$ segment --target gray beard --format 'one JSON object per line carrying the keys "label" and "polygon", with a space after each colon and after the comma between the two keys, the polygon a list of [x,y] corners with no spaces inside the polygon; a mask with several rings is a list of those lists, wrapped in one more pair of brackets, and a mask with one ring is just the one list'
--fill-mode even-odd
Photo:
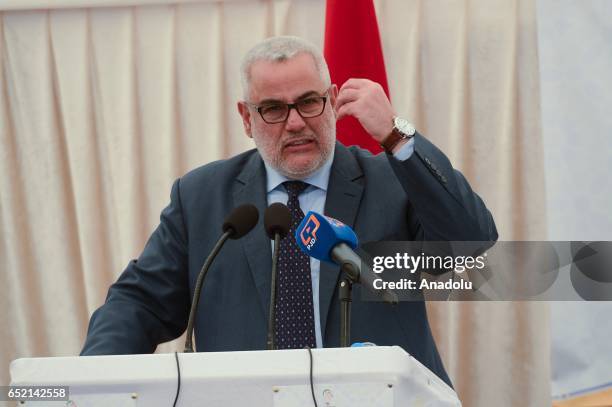
{"label": "gray beard", "polygon": [[[324,129],[328,134],[333,134],[329,141],[329,145],[320,144],[321,148],[321,154],[318,159],[318,162],[312,167],[300,172],[290,172],[285,170],[280,162],[275,162],[261,152],[264,150],[255,142],[259,153],[262,158],[267,165],[289,179],[302,180],[310,176],[318,170],[327,162],[335,147],[336,137],[335,130],[336,132],[336,123],[334,119],[329,126]],[[255,141],[255,137],[252,139]]]}

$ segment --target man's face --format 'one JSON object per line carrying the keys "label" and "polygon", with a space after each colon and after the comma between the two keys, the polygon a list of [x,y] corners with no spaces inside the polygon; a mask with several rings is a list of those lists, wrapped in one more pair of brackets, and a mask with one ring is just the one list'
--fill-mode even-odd
{"label": "man's face", "polygon": [[[333,151],[335,140],[335,113],[333,108],[337,94],[337,89],[334,84],[329,90],[329,96],[323,112],[320,116],[309,118],[302,118],[296,109],[291,109],[285,122],[270,124],[265,122],[255,108],[242,102],[238,102],[238,109],[242,117],[246,134],[254,139],[256,146],[266,163],[287,177],[294,179],[302,179],[310,175],[322,166]],[[252,64],[250,72],[251,78],[248,102],[255,105],[274,103],[294,103],[308,97],[325,95],[328,89],[320,77],[313,59],[309,54],[301,53],[285,61],[277,62],[260,60]]]}

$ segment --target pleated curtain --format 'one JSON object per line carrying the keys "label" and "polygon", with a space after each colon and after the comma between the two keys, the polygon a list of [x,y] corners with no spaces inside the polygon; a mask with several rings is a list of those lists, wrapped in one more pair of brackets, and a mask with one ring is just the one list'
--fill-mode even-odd
{"label": "pleated curtain", "polygon": [[[167,202],[172,181],[194,167],[255,147],[244,134],[235,104],[241,98],[239,60],[252,45],[270,35],[295,34],[323,46],[325,4],[323,0],[273,0],[213,1],[128,5],[99,1],[98,6],[74,0],[60,8],[36,7],[21,11],[14,1],[0,15],[0,311],[0,383],[9,383],[8,362],[19,357],[75,355],[81,350],[90,314],[103,303],[108,288],[131,259],[138,256]],[[502,240],[536,240],[545,238],[543,157],[540,121],[536,7],[534,0],[379,0],[376,5],[392,101],[397,113],[410,119],[420,131],[447,154],[456,168],[460,169],[493,212]],[[430,319],[445,365],[465,406],[550,406],[550,338],[546,303],[481,303],[429,303]],[[176,340],[157,349],[162,352],[180,349]]]}

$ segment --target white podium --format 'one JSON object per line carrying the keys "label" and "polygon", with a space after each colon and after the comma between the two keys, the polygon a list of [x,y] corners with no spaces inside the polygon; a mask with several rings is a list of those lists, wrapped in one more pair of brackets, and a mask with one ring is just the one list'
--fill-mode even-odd
{"label": "white podium", "polygon": [[[310,356],[308,350],[280,350],[276,351],[258,351],[178,354],[180,370],[180,391],[177,406],[235,407],[293,407],[314,406],[310,382]],[[178,372],[174,354],[36,358],[17,359],[10,364],[12,386],[39,385],[69,386],[70,401],[25,402],[25,405],[41,406],[96,407],[172,406],[177,392]],[[314,395],[319,407],[345,407],[462,406],[455,392],[429,370],[399,347],[381,347],[372,346],[355,348],[312,349]]]}

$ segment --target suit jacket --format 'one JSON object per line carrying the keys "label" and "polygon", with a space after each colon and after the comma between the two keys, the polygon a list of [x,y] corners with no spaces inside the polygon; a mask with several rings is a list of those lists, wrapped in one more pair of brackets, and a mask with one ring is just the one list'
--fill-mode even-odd
{"label": "suit jacket", "polygon": [[[162,212],[159,225],[150,238],[139,258],[131,261],[116,283],[110,287],[106,301],[92,316],[82,355],[145,353],[153,352],[158,344],[178,337],[185,330],[195,281],[204,261],[220,234],[223,221],[231,209],[246,203],[253,203],[262,214],[267,206],[265,168],[258,151],[251,150],[227,160],[214,162],[193,170],[176,181],[172,188],[170,204]],[[445,155],[423,137],[416,134],[413,156],[403,162],[384,154],[374,156],[362,149],[336,144],[324,212],[354,228],[361,241],[408,240],[488,241],[498,239],[492,216],[461,174],[453,168]],[[266,349],[267,316],[270,299],[271,247],[261,218],[255,229],[241,239],[228,241],[214,262],[205,280],[196,321],[196,346],[198,351],[222,351]],[[351,340],[368,341],[381,345],[399,345],[450,385],[432,337],[423,302],[403,302],[394,307],[383,303],[360,301],[359,287],[355,286],[352,310]],[[320,273],[320,317],[324,347],[339,347],[340,308],[336,287],[340,272],[337,266],[322,263]]]}

